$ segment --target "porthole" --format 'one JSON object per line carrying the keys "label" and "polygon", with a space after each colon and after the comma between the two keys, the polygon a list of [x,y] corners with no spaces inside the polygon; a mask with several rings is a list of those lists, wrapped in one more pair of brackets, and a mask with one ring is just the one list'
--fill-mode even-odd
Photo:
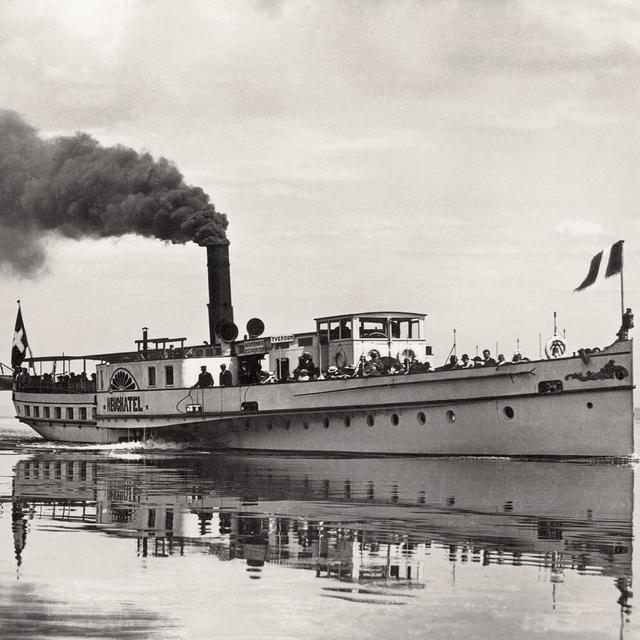
{"label": "porthole", "polygon": [[348,428],[351,424],[351,420],[350,416],[345,416],[344,419],[344,426]]}
{"label": "porthole", "polygon": [[323,421],[323,425],[326,430],[329,426],[329,418],[327,417],[325,417]]}
{"label": "porthole", "polygon": [[453,423],[456,421],[456,416],[453,410],[448,410],[446,414],[446,415],[448,422]]}
{"label": "porthole", "polygon": [[417,415],[417,419],[419,423],[419,424],[424,425],[426,422],[426,416],[424,412],[418,412]]}
{"label": "porthole", "polygon": [[588,409],[592,409],[594,405],[593,404],[592,402],[587,402],[586,406],[587,406]]}
{"label": "porthole", "polygon": [[507,419],[513,419],[515,413],[514,409],[510,406],[505,406],[503,410],[504,414]]}
{"label": "porthole", "polygon": [[370,414],[368,415],[367,416],[367,420],[366,418],[367,424],[370,428],[371,427],[374,425],[374,416]]}
{"label": "porthole", "polygon": [[391,413],[391,421],[392,425],[397,426],[399,423],[399,417],[397,414],[393,413],[392,415]]}

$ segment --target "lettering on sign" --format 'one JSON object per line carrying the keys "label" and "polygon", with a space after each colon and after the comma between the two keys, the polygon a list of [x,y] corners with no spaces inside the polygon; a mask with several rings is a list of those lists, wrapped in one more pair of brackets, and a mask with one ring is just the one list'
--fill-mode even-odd
{"label": "lettering on sign", "polygon": [[244,354],[248,355],[265,353],[267,349],[266,348],[266,344],[264,339],[255,340],[245,341],[243,345],[244,349]]}
{"label": "lettering on sign", "polygon": [[272,344],[276,343],[280,343],[293,342],[294,340],[294,335],[282,335],[280,336],[271,336],[270,340]]}
{"label": "lettering on sign", "polygon": [[138,396],[110,396],[106,398],[106,410],[109,412],[142,412],[143,410],[141,403],[141,398]]}

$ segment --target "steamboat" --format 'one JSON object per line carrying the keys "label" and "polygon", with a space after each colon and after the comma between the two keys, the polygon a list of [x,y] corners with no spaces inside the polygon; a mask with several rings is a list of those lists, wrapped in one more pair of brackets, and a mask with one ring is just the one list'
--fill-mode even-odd
{"label": "steamboat", "polygon": [[13,400],[17,418],[46,439],[73,443],[104,444],[149,440],[181,443],[218,450],[241,450],[327,454],[523,456],[528,457],[625,457],[633,454],[633,370],[630,314],[612,344],[566,353],[566,343],[556,335],[547,344],[547,358],[498,362],[489,357],[483,366],[459,369],[454,360],[434,370],[424,313],[389,311],[363,312],[316,318],[314,331],[265,337],[263,321],[253,317],[247,324],[247,333],[242,340],[233,321],[228,240],[207,245],[210,342],[191,346],[185,338],[150,338],[146,327],[130,351],[76,356],[28,357],[13,379]]}

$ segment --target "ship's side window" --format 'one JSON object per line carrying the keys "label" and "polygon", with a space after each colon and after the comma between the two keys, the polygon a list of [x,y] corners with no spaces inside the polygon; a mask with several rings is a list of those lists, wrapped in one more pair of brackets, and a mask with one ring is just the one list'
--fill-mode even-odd
{"label": "ship's side window", "polygon": [[87,409],[86,407],[82,407],[79,409],[80,413],[80,420],[87,420]]}
{"label": "ship's side window", "polygon": [[72,407],[67,407],[66,410],[66,418],[71,420],[74,419],[74,408]]}
{"label": "ship's side window", "polygon": [[46,418],[50,418],[50,408],[51,407],[45,406],[43,408],[43,417]]}
{"label": "ship's side window", "polygon": [[174,367],[172,366],[165,366],[165,384],[168,386],[172,386],[174,383]]}
{"label": "ship's side window", "polygon": [[150,366],[149,368],[148,366],[148,386],[152,387],[157,385],[156,384],[156,370],[154,366]]}
{"label": "ship's side window", "polygon": [[93,407],[92,410],[92,419],[95,420],[97,416],[97,411],[96,407]]}
{"label": "ship's side window", "polygon": [[24,408],[25,416],[29,417],[30,415],[30,407],[29,405],[25,405]]}
{"label": "ship's side window", "polygon": [[40,410],[39,412],[40,407],[38,406],[34,406],[34,416],[35,418],[39,418],[40,416]]}
{"label": "ship's side window", "polygon": [[298,346],[313,346],[313,337],[301,337],[299,338],[298,339]]}
{"label": "ship's side window", "polygon": [[61,407],[54,407],[54,418],[59,420],[62,417],[61,412]]}
{"label": "ship's side window", "polygon": [[100,388],[103,389],[104,389],[104,377],[103,370],[100,370]]}

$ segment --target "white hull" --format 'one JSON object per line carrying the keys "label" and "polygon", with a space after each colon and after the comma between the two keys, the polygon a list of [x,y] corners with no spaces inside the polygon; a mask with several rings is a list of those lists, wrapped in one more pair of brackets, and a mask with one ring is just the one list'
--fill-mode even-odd
{"label": "white hull", "polygon": [[[142,389],[126,393],[69,394],[15,393],[14,401],[20,418],[46,439],[82,443],[107,443],[152,439],[192,443],[218,449],[234,449],[361,454],[557,456],[627,456],[633,453],[632,341],[617,342],[586,361],[577,356],[472,370],[457,370],[411,375],[205,389]],[[25,417],[25,405],[51,405],[57,402],[96,407],[96,421],[46,420]],[[185,396],[202,407],[202,413],[188,413],[176,409]],[[539,384],[551,381],[562,381],[562,392],[544,392]],[[242,411],[247,402],[255,403],[250,411]],[[128,401],[115,406],[113,398]]]}

